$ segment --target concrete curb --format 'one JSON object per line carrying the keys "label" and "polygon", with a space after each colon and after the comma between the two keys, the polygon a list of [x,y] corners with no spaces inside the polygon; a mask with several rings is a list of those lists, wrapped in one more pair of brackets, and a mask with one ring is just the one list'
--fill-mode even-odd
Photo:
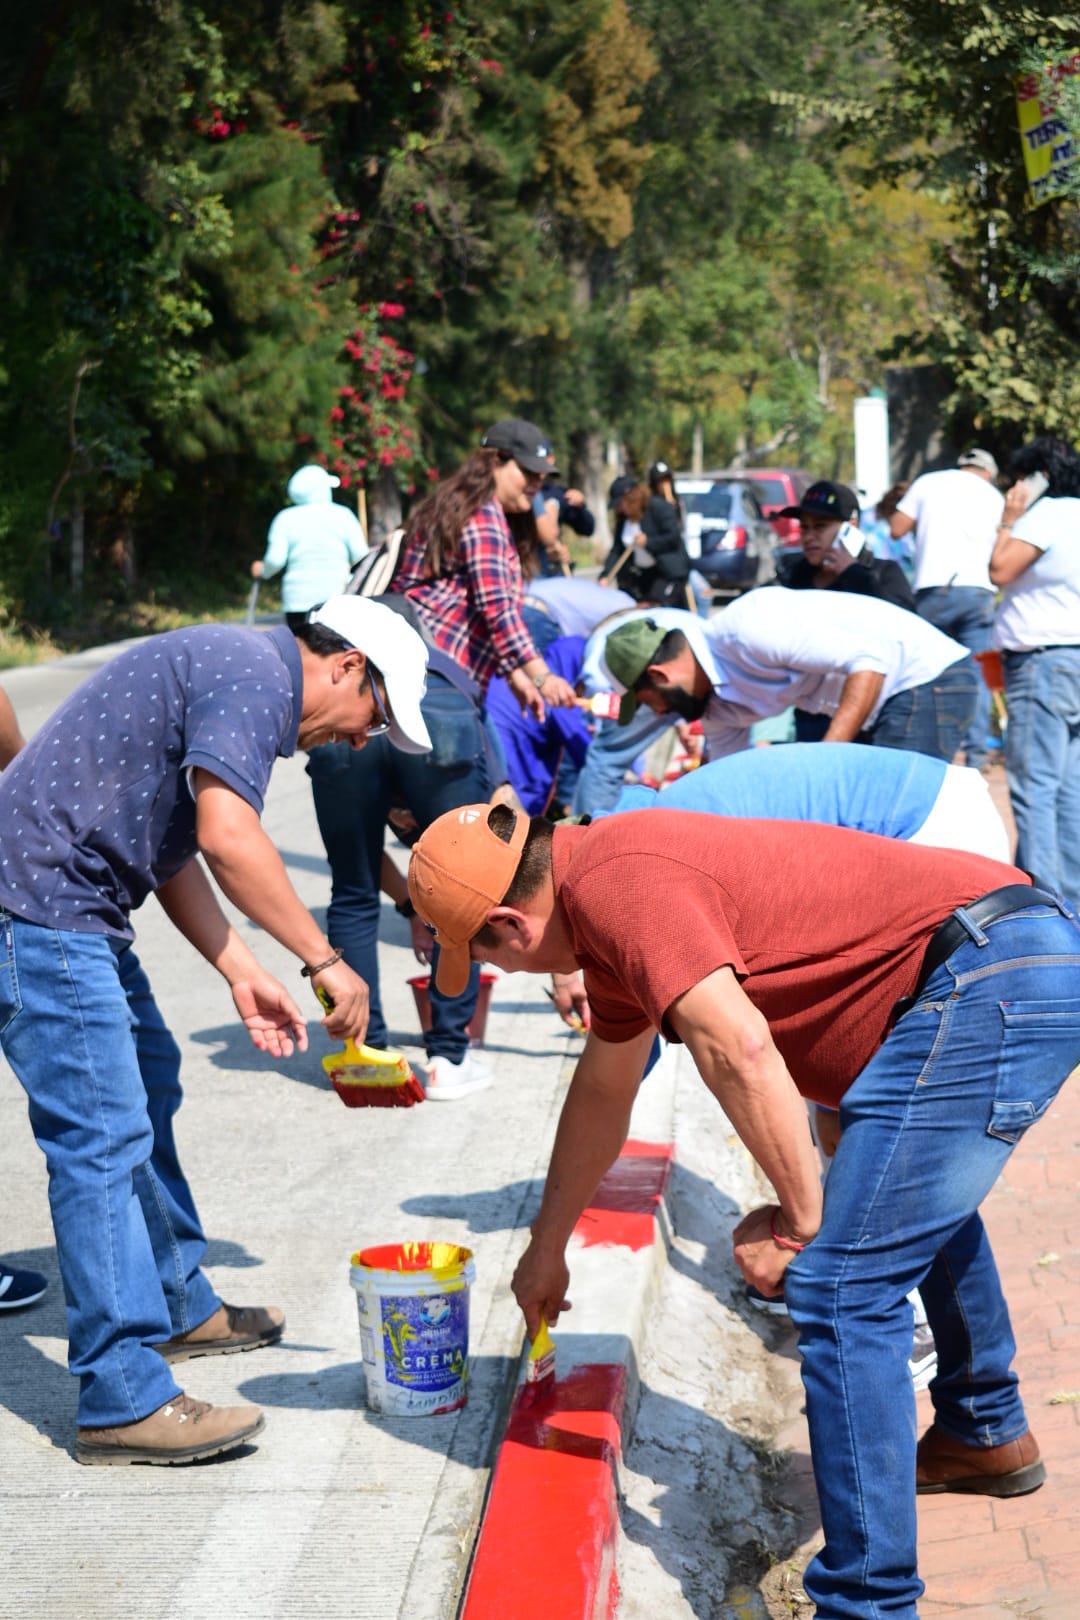
{"label": "concrete curb", "polygon": [[676,1055],[669,1051],[649,1076],[635,1106],[628,1143],[576,1227],[569,1255],[574,1331],[556,1333],[556,1374],[552,1387],[535,1391],[519,1381],[495,1464],[460,1616],[471,1620],[611,1620],[617,1599],[615,1568],[618,1472],[638,1401],[640,1355],[665,1266],[671,1229],[666,1202],[672,1165]]}

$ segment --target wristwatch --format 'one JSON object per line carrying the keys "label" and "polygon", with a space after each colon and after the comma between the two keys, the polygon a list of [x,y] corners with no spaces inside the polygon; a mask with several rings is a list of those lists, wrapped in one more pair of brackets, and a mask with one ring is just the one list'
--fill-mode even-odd
{"label": "wristwatch", "polygon": [[406,919],[411,919],[416,915],[415,908],[410,897],[406,896],[403,900],[395,902],[395,909],[399,915]]}

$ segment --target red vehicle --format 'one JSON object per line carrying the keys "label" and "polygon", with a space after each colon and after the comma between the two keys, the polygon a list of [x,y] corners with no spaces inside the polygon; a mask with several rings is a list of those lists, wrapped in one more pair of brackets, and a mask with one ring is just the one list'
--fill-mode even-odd
{"label": "red vehicle", "polygon": [[777,553],[778,561],[800,548],[800,524],[797,518],[779,518],[773,515],[786,506],[797,505],[808,487],[815,481],[810,474],[798,469],[770,467],[714,470],[702,476],[715,478],[736,478],[753,482],[763,513],[772,525],[782,543]]}

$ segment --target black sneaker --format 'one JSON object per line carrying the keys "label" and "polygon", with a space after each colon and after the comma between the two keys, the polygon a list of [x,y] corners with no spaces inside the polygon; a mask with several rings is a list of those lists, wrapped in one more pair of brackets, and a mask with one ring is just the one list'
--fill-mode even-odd
{"label": "black sneaker", "polygon": [[47,1280],[45,1276],[34,1271],[9,1269],[0,1265],[0,1311],[20,1309],[36,1303],[44,1294],[47,1288]]}

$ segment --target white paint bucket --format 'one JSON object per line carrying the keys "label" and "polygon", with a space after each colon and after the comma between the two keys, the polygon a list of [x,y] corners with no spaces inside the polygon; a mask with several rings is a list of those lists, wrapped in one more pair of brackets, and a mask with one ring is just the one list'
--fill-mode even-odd
{"label": "white paint bucket", "polygon": [[476,1275],[471,1250],[446,1242],[413,1242],[365,1249],[352,1256],[350,1279],[356,1293],[369,1409],[392,1416],[418,1416],[449,1412],[466,1404],[467,1380],[469,1288]]}

